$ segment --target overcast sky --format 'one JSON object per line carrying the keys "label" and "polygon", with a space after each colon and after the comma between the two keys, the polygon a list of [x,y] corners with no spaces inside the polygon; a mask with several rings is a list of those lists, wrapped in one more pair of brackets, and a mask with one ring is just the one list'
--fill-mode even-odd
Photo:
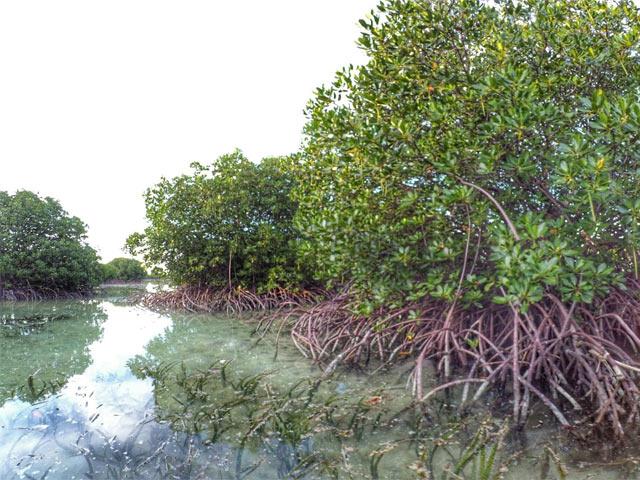
{"label": "overcast sky", "polygon": [[122,254],[121,248],[127,235],[144,227],[143,191],[163,177],[185,172],[192,161],[208,162],[238,146],[254,161],[264,156],[291,153],[300,146],[304,107],[316,87],[331,80],[335,71],[348,63],[360,63],[364,57],[355,45],[359,31],[358,21],[374,7],[378,0],[236,0],[232,1],[94,0],[20,0],[0,2],[0,190],[26,189],[57,198],[69,212],[82,218],[89,226],[89,240],[106,261]]}

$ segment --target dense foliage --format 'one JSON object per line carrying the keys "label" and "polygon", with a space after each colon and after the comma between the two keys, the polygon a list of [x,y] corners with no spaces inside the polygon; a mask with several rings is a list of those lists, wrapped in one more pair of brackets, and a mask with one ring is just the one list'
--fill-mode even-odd
{"label": "dense foliage", "polygon": [[142,264],[142,263],[135,259],[129,258],[116,258],[109,262],[101,265],[102,269],[102,281],[132,281],[141,280],[147,276],[147,273]]}
{"label": "dense foliage", "polygon": [[0,191],[0,291],[12,291],[29,290],[45,293],[60,293],[89,291],[100,282],[100,269],[96,253],[86,242],[86,226],[80,219],[68,215],[59,203],[51,198],[41,198],[36,194],[26,191],[20,191],[13,195]]}
{"label": "dense foliage", "polygon": [[127,240],[131,252],[143,254],[146,264],[160,266],[175,283],[220,288],[242,287],[264,291],[280,286],[299,285],[302,279],[295,252],[295,235],[292,220],[296,207],[290,197],[293,181],[288,171],[289,158],[267,158],[258,164],[252,163],[240,151],[219,157],[210,167],[194,163],[192,174],[164,180],[146,192],[146,211],[149,227],[141,234],[134,234]]}
{"label": "dense foliage", "polygon": [[381,304],[400,304],[425,297],[470,305],[489,302],[521,304],[525,309],[551,291],[567,302],[591,302],[630,275],[638,278],[640,202],[640,50],[640,17],[634,2],[532,0],[489,2],[476,0],[385,0],[363,25],[360,45],[370,59],[364,67],[343,69],[331,86],[320,89],[308,108],[305,151],[299,166],[300,183],[298,224],[306,239],[302,253],[314,266],[320,278],[337,284],[351,282],[362,299],[363,312]]}
{"label": "dense foliage", "polygon": [[[423,400],[435,393],[423,393],[425,361],[431,359],[446,382],[434,391],[464,384],[463,403],[469,398],[470,384],[479,385],[472,397],[477,400],[490,386],[510,396],[515,424],[524,425],[532,397],[546,405],[562,425],[570,426],[562,407],[584,411],[583,423],[602,428],[620,437],[640,421],[640,363],[636,360],[640,344],[640,289],[638,261],[640,209],[640,12],[631,0],[501,0],[386,0],[364,21],[360,45],[370,59],[366,65],[342,70],[332,85],[320,89],[308,107],[305,148],[297,165],[297,225],[303,237],[300,252],[320,280],[348,288],[322,305],[300,312],[291,335],[302,352],[316,359],[338,354],[338,360],[361,363],[375,355],[385,362],[407,354],[417,356],[412,381],[416,395]],[[463,368],[465,379],[451,380],[454,368]]]}

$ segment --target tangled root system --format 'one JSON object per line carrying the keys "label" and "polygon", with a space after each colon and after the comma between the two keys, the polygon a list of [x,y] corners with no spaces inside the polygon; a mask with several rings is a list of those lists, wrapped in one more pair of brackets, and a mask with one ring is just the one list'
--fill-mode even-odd
{"label": "tangled root system", "polygon": [[[508,305],[490,305],[481,309],[471,310],[444,304],[415,304],[394,310],[381,309],[366,317],[354,313],[349,295],[341,293],[314,305],[304,305],[282,314],[273,315],[261,325],[265,329],[278,319],[290,323],[293,342],[304,355],[319,362],[364,364],[373,359],[386,363],[402,357],[416,360],[411,380],[416,396],[425,401],[437,392],[456,386],[463,387],[461,403],[479,399],[490,387],[498,387],[512,396],[515,422],[521,426],[526,419],[533,399],[538,399],[553,413],[560,424],[570,429],[580,424],[601,429],[621,439],[629,429],[640,425],[640,364],[637,359],[640,348],[640,284],[630,280],[627,291],[613,290],[607,297],[588,305],[566,304],[551,293],[525,311]],[[442,384],[426,393],[423,388],[423,367],[426,361],[433,361],[441,375]],[[569,421],[567,411],[576,412]]]}
{"label": "tangled root system", "polygon": [[278,309],[295,308],[314,304],[318,302],[322,292],[308,290],[292,291],[280,288],[261,293],[246,289],[234,288],[217,289],[205,287],[181,287],[174,290],[148,294],[142,297],[141,303],[149,308],[157,310],[180,310],[195,313],[199,312],[210,313],[222,313],[234,314],[257,311],[269,311]]}

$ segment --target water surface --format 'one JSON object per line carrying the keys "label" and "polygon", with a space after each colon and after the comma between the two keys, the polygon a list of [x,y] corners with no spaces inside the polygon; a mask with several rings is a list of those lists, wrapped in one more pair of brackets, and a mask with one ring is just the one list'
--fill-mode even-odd
{"label": "water surface", "polygon": [[[0,305],[0,479],[189,479],[372,478],[403,479],[419,478],[430,453],[444,455],[442,451],[411,440],[416,438],[413,414],[395,415],[412,401],[405,387],[407,366],[371,374],[339,371],[313,391],[315,379],[323,373],[298,353],[286,339],[281,341],[276,360],[273,337],[257,343],[248,319],[206,315],[160,314],[122,302],[115,289],[110,297],[97,300]],[[543,446],[553,446],[565,460],[571,457],[542,430],[531,435],[534,447],[511,460],[506,478],[560,478],[558,470]],[[569,463],[570,478],[620,478],[635,474],[632,457],[614,467]],[[433,435],[454,432],[434,410],[417,422],[434,428]],[[275,405],[292,405],[299,410],[278,414],[261,424],[268,403]],[[439,475],[456,462],[456,445],[451,452],[435,461]],[[225,432],[212,433],[212,414],[224,418]],[[256,403],[230,406],[243,395]],[[313,418],[315,407],[331,419]],[[259,374],[253,392],[247,379]],[[314,402],[304,402],[311,391]],[[506,448],[505,458],[516,450]],[[32,323],[16,319],[35,319]]]}

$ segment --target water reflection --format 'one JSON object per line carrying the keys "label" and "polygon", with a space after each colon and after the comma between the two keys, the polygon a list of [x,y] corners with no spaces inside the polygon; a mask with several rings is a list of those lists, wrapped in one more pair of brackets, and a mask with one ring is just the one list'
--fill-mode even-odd
{"label": "water reflection", "polygon": [[32,402],[44,395],[58,391],[73,374],[83,372],[91,362],[91,356],[87,346],[98,340],[102,331],[102,326],[107,317],[100,302],[93,301],[71,302],[24,303],[13,304],[9,303],[0,304],[0,363],[2,370],[0,377],[0,406],[6,400],[16,395]]}
{"label": "water reflection", "polygon": [[[87,363],[82,373],[71,376],[59,392],[38,403],[32,404],[18,398],[6,402],[0,409],[0,456],[4,461],[0,474],[0,478],[42,478],[59,479],[80,478],[87,474],[92,478],[108,478],[110,460],[118,460],[116,470],[127,466],[127,457],[136,453],[137,444],[153,443],[140,440],[141,434],[152,435],[154,430],[169,430],[164,424],[145,429],[145,425],[153,424],[153,388],[151,380],[137,379],[127,366],[127,360],[143,352],[146,344],[170,326],[170,319],[141,309],[116,306],[107,302],[103,302],[90,309],[81,309],[75,320],[65,320],[80,329],[86,343],[92,338],[86,331],[86,325],[93,325],[102,335],[87,347],[74,347],[71,351],[82,359],[73,358],[74,367]],[[31,353],[49,349],[55,352],[58,346],[78,337],[65,335],[54,340],[51,335],[62,334],[53,330],[33,334],[34,341],[27,346],[19,346],[18,350],[25,350],[33,344],[40,348]],[[6,345],[4,355],[10,355],[13,345]],[[24,368],[37,369],[36,364]]]}
{"label": "water reflection", "polygon": [[[242,449],[242,462],[248,466],[264,464],[258,473],[237,467],[238,445],[223,441],[211,443],[206,435],[179,428],[174,423],[157,421],[157,381],[151,376],[134,375],[129,365],[134,358],[139,365],[178,359],[191,370],[219,358],[246,360],[238,367],[239,372],[259,372],[273,366],[271,348],[263,345],[251,351],[250,330],[236,319],[215,319],[205,316],[168,316],[156,314],[144,309],[104,301],[81,303],[56,303],[4,307],[23,310],[5,314],[39,314],[48,309],[52,312],[64,311],[68,317],[24,336],[3,338],[3,354],[8,358],[17,356],[23,360],[12,366],[10,375],[3,371],[3,382],[14,389],[33,374],[34,382],[42,381],[40,376],[50,371],[60,376],[60,388],[53,394],[42,393],[45,398],[14,397],[5,401],[0,410],[0,479],[71,479],[240,478],[255,473],[251,478],[281,478],[284,474],[281,466],[263,461],[269,452],[253,448]],[[284,354],[283,365],[291,367],[282,379],[284,383],[307,377],[313,368],[304,361],[294,362]],[[299,451],[310,450],[311,442],[305,439]],[[273,442],[269,447],[282,453],[284,446]],[[23,361],[29,354],[34,361]]]}

